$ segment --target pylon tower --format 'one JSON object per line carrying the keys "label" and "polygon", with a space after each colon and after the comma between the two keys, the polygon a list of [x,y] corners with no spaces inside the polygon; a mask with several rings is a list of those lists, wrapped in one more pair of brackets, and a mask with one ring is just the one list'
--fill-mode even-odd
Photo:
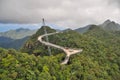
{"label": "pylon tower", "polygon": [[[46,26],[44,18],[42,20],[44,30],[44,34],[47,34]],[[49,45],[48,47],[48,52],[50,56],[51,54],[51,50]],[[47,35],[46,38],[46,42],[49,42],[49,39]]]}

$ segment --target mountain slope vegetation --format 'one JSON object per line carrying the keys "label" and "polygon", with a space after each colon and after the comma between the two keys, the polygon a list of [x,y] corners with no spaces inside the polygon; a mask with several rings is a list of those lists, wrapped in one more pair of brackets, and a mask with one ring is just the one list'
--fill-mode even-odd
{"label": "mountain slope vegetation", "polygon": [[[32,36],[30,38],[21,49],[21,52],[18,52],[12,49],[7,50],[0,48],[0,79],[3,80],[52,80],[119,80],[120,78],[120,38],[119,31],[107,31],[95,25],[88,29],[88,31],[82,34],[72,30],[68,30],[62,33],[61,33],[54,35],[49,36],[49,41],[52,43],[66,47],[77,48],[82,48],[83,52],[82,53],[71,56],[69,63],[66,65],[60,65],[60,63],[64,58],[65,57],[63,52],[59,50],[51,48],[52,50],[52,55],[48,56],[47,46],[44,45],[37,41],[37,37],[42,34],[44,34],[43,26],[41,29],[40,29]],[[55,32],[55,30],[50,28],[46,26],[48,33]]]}
{"label": "mountain slope vegetation", "polygon": [[[48,54],[49,53],[45,50],[47,50],[47,46],[46,46],[42,44],[38,41],[38,36],[42,35],[43,33],[44,35],[44,27],[42,27],[32,36],[31,36],[29,40],[25,43],[21,49],[22,52],[31,53],[29,54],[34,53],[35,55],[39,55],[43,56]],[[46,29],[48,33],[51,33],[56,31],[56,30],[49,28],[51,27],[46,26]]]}
{"label": "mountain slope vegetation", "polygon": [[8,48],[12,48],[17,49],[17,50],[21,48],[26,41],[28,40],[29,36],[33,35],[36,31],[36,30],[25,29],[23,28],[18,28],[20,29],[5,31],[7,32],[1,32],[0,35],[0,47],[8,49]]}
{"label": "mountain slope vegetation", "polygon": [[17,50],[21,48],[25,42],[29,39],[29,36],[28,36],[26,37],[25,37],[21,39],[15,39],[15,40],[10,38],[4,37],[0,37],[0,47],[8,49],[9,48],[13,48]]}

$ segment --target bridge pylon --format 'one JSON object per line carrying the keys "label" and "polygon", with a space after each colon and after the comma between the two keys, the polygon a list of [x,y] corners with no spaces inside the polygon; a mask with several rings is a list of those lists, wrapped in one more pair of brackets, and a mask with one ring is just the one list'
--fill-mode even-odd
{"label": "bridge pylon", "polygon": [[[46,26],[44,18],[43,17],[42,22],[44,29],[44,34],[47,34]],[[49,45],[48,48],[48,54],[51,55],[51,49]],[[47,35],[46,38],[46,42],[49,42],[49,39]]]}

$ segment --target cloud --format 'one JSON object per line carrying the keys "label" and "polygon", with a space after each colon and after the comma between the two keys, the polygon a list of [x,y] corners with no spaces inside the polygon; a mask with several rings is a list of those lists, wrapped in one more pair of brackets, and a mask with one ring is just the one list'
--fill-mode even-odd
{"label": "cloud", "polygon": [[42,18],[45,18],[47,22],[61,26],[69,27],[71,28],[75,28],[87,25],[88,24],[97,24],[101,23],[105,20],[107,19],[111,19],[115,21],[119,22],[120,17],[118,17],[120,13],[120,11],[118,7],[113,5],[110,5],[112,1],[114,1],[116,2],[115,5],[118,1],[120,4],[120,1],[118,0],[107,0],[109,1],[101,0],[0,0],[0,22],[5,23],[20,23],[18,24],[25,23],[29,23],[31,24],[40,23]]}
{"label": "cloud", "polygon": [[108,3],[114,5],[118,6],[119,8],[120,6],[120,0],[108,0]]}

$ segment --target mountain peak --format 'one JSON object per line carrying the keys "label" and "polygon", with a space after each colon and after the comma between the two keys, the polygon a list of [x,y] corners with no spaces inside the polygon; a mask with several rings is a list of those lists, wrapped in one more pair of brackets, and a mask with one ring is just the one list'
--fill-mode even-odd
{"label": "mountain peak", "polygon": [[112,22],[112,21],[108,19],[109,20],[107,20],[102,24],[108,24]]}
{"label": "mountain peak", "polygon": [[102,24],[104,25],[113,24],[117,24],[117,23],[108,19],[109,20],[107,20]]}
{"label": "mountain peak", "polygon": [[120,25],[117,23],[108,19],[109,20],[106,20],[103,24],[99,25],[105,30],[115,31],[120,30]]}
{"label": "mountain peak", "polygon": [[35,38],[36,40],[39,35],[43,35],[45,33],[44,28],[45,27],[48,34],[49,33],[56,32],[56,30],[51,28],[52,27],[47,26],[41,26],[41,28],[37,30],[37,31],[32,37],[31,35],[32,39],[34,36],[34,40]]}
{"label": "mountain peak", "polygon": [[30,29],[25,28],[27,29],[23,28],[19,28],[15,30],[17,31],[17,32],[25,30],[25,31],[29,31]]}

